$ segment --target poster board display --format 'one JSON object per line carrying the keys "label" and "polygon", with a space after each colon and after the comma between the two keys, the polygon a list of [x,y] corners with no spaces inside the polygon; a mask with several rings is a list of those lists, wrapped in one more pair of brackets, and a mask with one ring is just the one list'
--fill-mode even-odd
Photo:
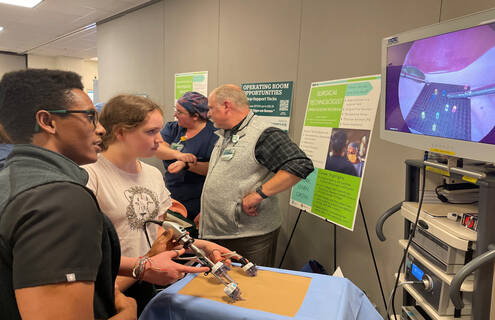
{"label": "poster board display", "polygon": [[201,72],[175,73],[174,90],[174,104],[185,92],[194,91],[198,92],[204,95],[204,96],[208,96],[207,88],[208,80],[208,71],[199,71]]}
{"label": "poster board display", "polygon": [[371,135],[379,101],[381,81],[379,74],[361,77],[312,83],[309,95],[300,146],[313,161],[315,169],[306,179],[301,181],[292,188],[290,201],[291,205],[349,230],[353,230],[358,203],[367,156],[370,146]]}
{"label": "poster board display", "polygon": [[249,101],[250,108],[256,115],[261,117],[268,122],[271,126],[279,128],[287,133],[289,129],[290,117],[292,104],[293,86],[293,81],[284,81],[282,82],[269,82],[247,83],[241,85],[242,90],[245,92]]}

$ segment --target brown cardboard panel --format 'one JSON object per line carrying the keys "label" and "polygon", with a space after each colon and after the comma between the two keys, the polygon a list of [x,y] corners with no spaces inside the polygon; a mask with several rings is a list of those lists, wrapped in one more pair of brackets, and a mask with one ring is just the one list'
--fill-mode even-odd
{"label": "brown cardboard panel", "polygon": [[227,297],[223,290],[224,286],[217,281],[211,274],[205,276],[201,274],[197,276],[178,292],[179,294],[195,296],[241,307],[269,312],[285,316],[294,317],[301,306],[311,281],[311,277],[305,277],[263,270],[258,270],[258,275],[255,277],[249,277],[238,267],[234,267],[228,274],[238,283],[242,296],[243,300],[239,301],[233,302]]}

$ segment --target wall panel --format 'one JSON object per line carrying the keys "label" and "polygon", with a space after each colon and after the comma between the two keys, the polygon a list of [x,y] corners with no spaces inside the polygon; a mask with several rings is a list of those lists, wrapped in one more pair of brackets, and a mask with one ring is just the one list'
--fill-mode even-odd
{"label": "wall panel", "polygon": [[[98,53],[100,60],[100,91],[108,97],[123,89],[147,92],[164,104],[167,121],[172,119],[171,105],[173,101],[173,77],[175,73],[207,70],[209,74],[209,90],[221,84],[263,81],[294,80],[294,101],[289,134],[294,141],[299,142],[311,82],[380,73],[381,39],[387,36],[495,6],[495,1],[483,0],[472,2],[457,0],[421,0],[409,2],[390,0],[356,1],[300,0],[252,1],[230,0],[168,0],[98,27]],[[392,288],[393,280],[401,255],[396,239],[402,236],[403,219],[397,215],[388,220],[384,231],[389,240],[384,243],[378,241],[374,232],[375,222],[384,211],[404,198],[404,159],[421,158],[422,152],[383,141],[379,137],[379,124],[377,115],[361,198],[387,296]],[[337,228],[337,262],[343,269],[344,275],[365,291],[372,301],[383,311],[383,305],[372,263],[361,217],[357,216],[354,232]],[[318,259],[330,272],[333,264],[333,226],[313,216],[304,215],[300,221],[284,264],[286,268],[299,269],[310,259]],[[299,211],[288,206],[288,191],[281,196],[281,206],[284,217],[279,243],[278,262]]]}

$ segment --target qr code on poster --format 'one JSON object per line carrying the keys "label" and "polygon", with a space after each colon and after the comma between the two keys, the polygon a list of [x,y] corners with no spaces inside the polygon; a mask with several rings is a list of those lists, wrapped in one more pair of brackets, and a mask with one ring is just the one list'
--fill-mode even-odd
{"label": "qr code on poster", "polygon": [[289,107],[289,100],[280,100],[279,111],[288,111]]}

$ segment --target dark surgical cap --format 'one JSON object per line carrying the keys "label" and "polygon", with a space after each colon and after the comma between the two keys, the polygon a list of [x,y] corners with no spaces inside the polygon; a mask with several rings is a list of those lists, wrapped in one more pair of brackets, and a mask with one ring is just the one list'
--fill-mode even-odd
{"label": "dark surgical cap", "polygon": [[186,92],[182,97],[178,99],[177,103],[178,103],[188,111],[191,115],[197,114],[201,118],[205,120],[207,119],[208,107],[208,99],[203,95],[197,92],[191,91],[193,92]]}

